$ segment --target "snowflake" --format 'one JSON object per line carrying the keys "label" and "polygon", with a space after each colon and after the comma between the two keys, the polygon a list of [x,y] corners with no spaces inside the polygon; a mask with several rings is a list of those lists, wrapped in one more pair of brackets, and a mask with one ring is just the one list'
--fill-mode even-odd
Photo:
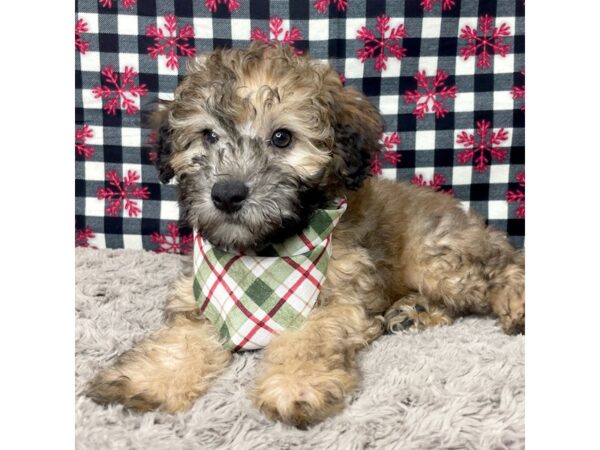
{"label": "snowflake", "polygon": [[145,84],[139,85],[132,82],[137,75],[133,68],[126,66],[122,76],[115,72],[114,67],[107,66],[102,69],[101,74],[106,80],[107,85],[97,85],[92,91],[95,98],[103,98],[108,100],[104,105],[103,109],[110,115],[115,115],[122,98],[121,108],[125,110],[128,115],[135,114],[139,109],[135,104],[134,99],[126,95],[129,94],[133,97],[142,97],[146,95],[148,91]]}
{"label": "snowflake", "polygon": [[93,131],[87,124],[84,124],[83,127],[76,129],[75,136],[75,145],[76,153],[84,158],[88,158],[92,157],[94,153],[94,149],[85,144],[88,138],[92,138],[94,136]]}
{"label": "snowflake", "polygon": [[[520,109],[524,111],[525,109],[525,84],[521,85],[523,86],[518,86],[514,85],[512,92],[511,90],[512,98],[515,100],[522,98],[523,99],[523,103]],[[525,78],[525,70],[521,70],[520,72]]]}
{"label": "snowflake", "polygon": [[[297,27],[293,27],[288,31],[284,32],[282,27],[283,21],[280,17],[275,16],[269,20],[269,30],[272,40],[269,39],[269,33],[261,31],[260,29],[253,30],[251,34],[251,40],[258,40],[266,43],[277,42],[281,42],[290,45],[293,49],[296,55],[301,55],[303,52],[295,48],[294,44],[296,40],[302,39],[302,33]],[[279,38],[282,33],[284,33],[282,39]]]}
{"label": "snowflake", "polygon": [[336,5],[338,11],[345,11],[348,4],[348,0],[318,0],[313,3],[314,8],[316,9],[318,13],[326,13],[329,7],[332,2]]}
{"label": "snowflake", "polygon": [[85,54],[89,47],[91,42],[86,41],[81,37],[81,33],[84,33],[88,31],[88,24],[83,20],[85,19],[79,18],[75,26],[75,47],[81,54]]}
{"label": "snowflake", "polygon": [[110,187],[107,188],[99,187],[97,193],[98,200],[111,200],[105,211],[111,216],[116,216],[123,208],[123,202],[125,202],[124,208],[127,210],[129,217],[136,217],[141,210],[138,206],[136,201],[131,200],[130,196],[136,199],[148,199],[150,194],[148,187],[141,187],[137,186],[137,182],[140,178],[139,174],[135,171],[130,170],[127,175],[121,180],[116,171],[110,171],[106,173],[106,179],[111,183],[109,183],[115,190]]}
{"label": "snowflake", "polygon": [[[487,167],[493,159],[500,161],[504,160],[507,156],[507,150],[496,146],[508,139],[508,132],[502,128],[497,132],[490,132],[490,122],[486,120],[477,121],[478,130],[476,130],[477,140],[474,134],[468,134],[463,130],[457,137],[457,143],[462,145],[466,148],[458,154],[458,159],[460,163],[464,164],[470,161],[475,161],[475,170],[479,172],[487,171]],[[489,153],[490,160],[487,159],[486,152]]]}
{"label": "snowflake", "polygon": [[192,249],[193,238],[191,233],[189,234],[181,235],[179,231],[179,226],[175,223],[170,223],[167,225],[168,231],[168,235],[162,235],[157,232],[153,232],[150,237],[150,241],[156,244],[157,247],[154,251],[158,253],[168,253],[189,254]]}
{"label": "snowflake", "polygon": [[455,4],[455,0],[421,0],[421,5],[424,9],[426,11],[432,11],[433,5],[433,4],[437,2],[441,2],[443,11],[449,10],[453,8]]}
{"label": "snowflake", "polygon": [[[445,107],[442,101],[436,99],[437,96],[445,99],[450,98],[455,98],[457,93],[457,88],[454,86],[443,86],[449,75],[445,72],[438,69],[435,77],[427,77],[425,69],[422,72],[418,72],[414,77],[417,81],[417,89],[413,91],[407,90],[404,97],[406,103],[415,103],[415,109],[413,113],[418,119],[422,119],[430,110],[431,103],[431,109],[435,114],[436,118],[444,117],[448,111]],[[423,92],[418,88],[422,88]]]}
{"label": "snowflake", "polygon": [[167,59],[166,66],[173,71],[179,68],[177,49],[182,56],[190,57],[196,55],[196,49],[190,46],[187,40],[195,36],[193,28],[189,23],[180,28],[177,27],[177,17],[172,14],[166,14],[164,17],[165,23],[164,27],[168,34],[168,36],[164,34],[162,29],[153,24],[148,26],[146,30],[146,36],[154,38],[154,45],[147,48],[152,59],[157,59],[159,55],[166,55]]}
{"label": "snowflake", "polygon": [[[364,47],[358,50],[358,57],[363,64],[368,58],[375,58],[374,68],[378,71],[386,70],[387,67],[386,62],[388,58],[385,51],[387,48],[390,54],[400,60],[406,55],[406,49],[402,47],[397,43],[400,39],[409,36],[406,32],[403,24],[391,29],[389,25],[390,17],[384,15],[377,17],[377,24],[375,28],[381,36],[377,38],[373,30],[367,29],[364,25],[357,33],[357,39],[363,41]],[[384,35],[390,30],[389,37]]]}
{"label": "snowflake", "polygon": [[147,142],[150,146],[150,149],[148,153],[148,159],[153,162],[157,160],[158,156],[157,152],[156,147],[158,143],[158,135],[156,131],[151,131],[148,136]]}
{"label": "snowflake", "polygon": [[[137,0],[121,0],[121,5],[125,8],[130,9],[134,7],[132,6],[135,6]],[[113,0],[99,0],[100,5],[106,8],[112,8],[113,2]]]}
{"label": "snowflake", "polygon": [[453,196],[453,189],[443,189],[443,185],[445,184],[446,180],[443,175],[434,173],[433,178],[428,182],[426,182],[421,174],[413,176],[410,182],[414,185],[421,187],[428,187],[436,191],[442,192]]}
{"label": "snowflake", "polygon": [[233,12],[237,11],[240,5],[239,1],[233,0],[205,0],[204,3],[206,8],[213,13],[217,11],[219,4],[226,4],[229,12]]}
{"label": "snowflake", "polygon": [[96,249],[98,247],[90,245],[89,240],[95,238],[95,235],[88,225],[87,227],[81,230],[76,230],[75,241],[75,247],[82,247]]}
{"label": "snowflake", "polygon": [[461,31],[460,38],[467,39],[468,45],[460,50],[460,54],[466,60],[470,57],[476,55],[478,60],[477,66],[483,69],[491,67],[491,54],[497,54],[504,57],[510,49],[510,45],[502,43],[502,38],[510,35],[510,28],[505,22],[499,27],[493,27],[494,18],[487,15],[480,17],[479,30],[483,35],[479,36],[478,31],[467,25]]}
{"label": "snowflake", "polygon": [[515,180],[519,182],[519,186],[523,188],[523,190],[519,189],[507,191],[506,195],[506,199],[508,203],[516,203],[518,206],[515,212],[517,217],[521,219],[525,219],[525,195],[524,191],[525,187],[525,173],[522,171],[515,176]]}
{"label": "snowflake", "polygon": [[338,74],[340,81],[343,84],[341,85],[345,85],[346,81],[346,78],[344,74]]}
{"label": "snowflake", "polygon": [[375,175],[381,175],[382,173],[383,162],[381,158],[391,164],[395,167],[401,160],[401,155],[397,151],[397,147],[401,142],[400,135],[396,132],[391,133],[393,134],[386,136],[382,132],[379,143],[385,151],[379,150],[375,151],[373,157],[371,164],[371,173]]}

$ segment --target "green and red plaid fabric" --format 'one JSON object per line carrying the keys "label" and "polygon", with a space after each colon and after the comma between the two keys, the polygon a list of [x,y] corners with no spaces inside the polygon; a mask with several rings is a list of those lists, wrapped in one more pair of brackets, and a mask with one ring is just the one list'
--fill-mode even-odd
{"label": "green and red plaid fabric", "polygon": [[319,209],[311,217],[308,227],[299,234],[288,239],[282,243],[270,245],[253,254],[227,252],[213,246],[196,232],[194,236],[194,294],[201,312],[219,331],[225,347],[233,351],[252,350],[265,347],[274,335],[290,328],[296,328],[301,325],[314,306],[325,278],[332,247],[332,232],[347,207],[345,200],[338,200],[331,209]]}

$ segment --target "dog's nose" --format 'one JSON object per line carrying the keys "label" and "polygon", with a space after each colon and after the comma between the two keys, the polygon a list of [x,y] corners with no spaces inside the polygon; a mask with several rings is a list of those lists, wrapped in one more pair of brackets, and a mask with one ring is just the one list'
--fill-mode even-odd
{"label": "dog's nose", "polygon": [[249,189],[243,182],[237,181],[221,181],[214,184],[211,191],[211,197],[214,204],[219,210],[229,213],[232,213],[241,209],[243,203],[247,197]]}

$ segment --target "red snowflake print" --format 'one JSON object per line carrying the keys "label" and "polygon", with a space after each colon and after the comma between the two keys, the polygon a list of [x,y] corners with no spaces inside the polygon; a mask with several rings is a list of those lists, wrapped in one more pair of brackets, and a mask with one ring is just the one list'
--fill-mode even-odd
{"label": "red snowflake print", "polygon": [[446,72],[437,69],[436,77],[427,77],[425,70],[418,72],[414,77],[417,81],[417,90],[407,90],[404,97],[407,104],[411,103],[415,103],[415,108],[413,114],[419,119],[423,119],[426,113],[430,111],[431,104],[431,111],[435,113],[436,118],[444,117],[448,110],[444,105],[442,101],[437,99],[438,95],[441,99],[455,98],[457,93],[457,88],[454,86],[444,86],[445,82],[448,77]]}
{"label": "red snowflake print", "polygon": [[204,3],[206,8],[213,13],[217,11],[219,4],[226,4],[229,12],[234,12],[238,10],[240,5],[239,1],[233,0],[205,0]]}
{"label": "red snowflake print", "polygon": [[523,189],[508,190],[506,194],[506,199],[508,203],[517,203],[517,208],[515,212],[516,216],[521,219],[525,219],[525,195],[524,191],[525,187],[525,172],[521,171],[515,177],[516,180]]}
{"label": "red snowflake print", "polygon": [[84,33],[88,31],[88,24],[83,20],[85,19],[79,18],[75,26],[75,47],[81,54],[85,54],[89,48],[90,42],[86,41],[81,37],[81,33]]}
{"label": "red snowflake print", "polygon": [[343,84],[341,85],[345,85],[346,81],[346,78],[344,74],[338,74],[340,81]]}
{"label": "red snowflake print", "polygon": [[186,235],[181,235],[179,229],[180,227],[175,223],[170,223],[167,225],[168,231],[168,235],[162,235],[157,232],[152,233],[149,240],[158,246],[154,251],[157,253],[166,253],[189,254],[192,249],[193,238],[191,233]]}
{"label": "red snowflake print", "polygon": [[152,59],[157,59],[159,55],[166,55],[167,58],[166,67],[172,70],[177,70],[179,66],[178,56],[177,51],[182,56],[190,57],[196,55],[196,49],[188,44],[188,39],[195,37],[193,26],[186,24],[182,27],[178,28],[177,23],[177,17],[172,14],[166,14],[164,17],[165,23],[164,28],[168,34],[167,36],[162,29],[153,24],[148,26],[146,30],[146,35],[150,37],[154,38],[154,44],[147,49]]}
{"label": "red snowflake print", "polygon": [[89,240],[95,238],[95,235],[88,225],[87,227],[81,230],[76,230],[75,241],[75,247],[82,247],[96,249],[98,247],[90,245]]}
{"label": "red snowflake print", "polygon": [[410,182],[414,185],[421,187],[428,187],[436,191],[443,192],[453,196],[453,189],[443,189],[443,185],[444,185],[446,181],[445,177],[441,174],[436,174],[434,173],[433,177],[429,182],[425,181],[422,174],[417,175],[413,176]]}
{"label": "red snowflake print", "polygon": [[[386,63],[388,56],[385,49],[389,50],[390,55],[400,60],[405,56],[407,50],[398,44],[400,38],[408,37],[403,24],[395,28],[389,28],[390,17],[383,15],[376,18],[377,22],[376,29],[380,37],[376,37],[374,31],[363,26],[357,33],[357,39],[363,41],[364,47],[358,50],[358,57],[363,64],[368,58],[374,58],[375,62],[374,66],[377,71],[382,71],[387,69]],[[387,37],[385,33],[390,32]]]}
{"label": "red snowflake print", "polygon": [[[513,99],[516,100],[521,98],[523,99],[523,103],[520,109],[524,111],[525,109],[525,84],[519,86],[514,85],[512,90],[511,93]],[[525,78],[525,70],[521,70],[520,72]]]}
{"label": "red snowflake print", "polygon": [[76,129],[75,136],[75,145],[76,153],[81,156],[85,158],[91,158],[94,153],[94,149],[86,144],[87,139],[94,137],[93,130],[86,124],[84,124],[83,127]]}
{"label": "red snowflake print", "polygon": [[371,163],[371,173],[375,175],[382,175],[383,160],[388,162],[395,167],[401,160],[401,154],[397,152],[397,147],[401,142],[400,135],[396,132],[391,133],[393,134],[386,135],[382,133],[379,142],[382,148],[374,152],[373,159]]}
{"label": "red snowflake print", "polygon": [[[457,143],[462,145],[466,148],[458,154],[458,159],[460,163],[464,164],[470,161],[475,161],[474,169],[478,172],[485,172],[492,159],[502,162],[507,156],[507,150],[496,146],[508,139],[508,132],[502,128],[496,132],[490,131],[490,122],[486,120],[481,120],[476,123],[478,128],[476,131],[476,136],[463,131],[457,136]],[[488,153],[490,159],[487,158]]]}
{"label": "red snowflake print", "polygon": [[348,4],[348,0],[318,0],[313,3],[314,8],[316,9],[318,13],[326,13],[331,3],[334,3],[338,11],[345,11]]}
{"label": "red snowflake print", "polygon": [[[300,55],[304,52],[295,48],[294,45],[295,41],[302,39],[302,33],[297,27],[293,27],[288,31],[284,31],[282,25],[284,21],[280,18],[275,16],[269,20],[269,32],[264,32],[259,29],[253,30],[251,34],[251,40],[260,41],[267,43],[276,42],[281,42],[289,45],[293,48],[296,55]],[[272,39],[269,39],[271,35]],[[284,35],[280,38],[282,34]]]}
{"label": "red snowflake print", "polygon": [[[133,6],[135,6],[137,0],[121,0],[121,3],[122,7],[129,9],[133,8]],[[100,5],[106,8],[112,8],[113,4],[113,0],[99,0]]]}
{"label": "red snowflake print", "polygon": [[156,131],[151,131],[148,136],[147,143],[151,146],[148,155],[148,159],[153,162],[157,160],[158,156],[157,152],[156,147],[158,143],[158,135]]}
{"label": "red snowflake print", "polygon": [[421,5],[424,9],[424,10],[429,12],[432,11],[433,5],[434,3],[441,2],[442,4],[442,10],[444,11],[449,10],[453,8],[455,4],[455,0],[421,0]]}
{"label": "red snowflake print", "polygon": [[119,75],[112,66],[107,66],[102,69],[101,73],[105,80],[106,85],[97,85],[92,91],[95,98],[102,98],[107,100],[102,108],[110,115],[115,115],[119,105],[125,110],[128,115],[134,115],[139,109],[135,104],[133,97],[142,97],[146,95],[148,91],[145,84],[137,85],[133,81],[137,74],[131,67],[126,66],[123,74]]}
{"label": "red snowflake print", "polygon": [[491,58],[492,54],[498,54],[504,58],[510,49],[510,45],[502,43],[502,38],[510,35],[510,27],[504,22],[499,28],[493,26],[494,18],[490,16],[486,15],[479,18],[479,24],[478,28],[481,33],[481,37],[476,30],[467,25],[461,31],[460,38],[467,39],[468,43],[465,47],[460,50],[460,54],[466,61],[469,57],[477,55],[477,66],[483,69],[491,67]]}
{"label": "red snowflake print", "polygon": [[148,199],[150,194],[148,187],[141,187],[137,186],[140,175],[135,171],[130,170],[127,175],[121,180],[116,171],[110,171],[106,173],[106,178],[109,182],[110,187],[107,188],[99,187],[97,193],[97,199],[109,201],[106,211],[110,216],[117,216],[119,212],[123,209],[123,202],[125,210],[128,212],[129,217],[136,217],[142,211],[138,206],[137,202],[131,199]]}

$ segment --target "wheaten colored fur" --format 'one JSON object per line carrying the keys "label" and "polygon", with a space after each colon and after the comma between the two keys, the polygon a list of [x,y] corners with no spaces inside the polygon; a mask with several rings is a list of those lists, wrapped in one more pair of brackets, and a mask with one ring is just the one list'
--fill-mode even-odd
{"label": "wheaten colored fur", "polygon": [[165,412],[174,413],[191,407],[193,401],[206,390],[209,384],[230,361],[231,354],[222,348],[213,328],[204,322],[191,321],[182,315],[177,317],[166,327],[142,342],[133,349],[120,356],[117,364],[103,371],[90,386],[90,396],[101,401],[116,401],[132,408],[144,411],[159,408]]}
{"label": "wheaten colored fur", "polygon": [[[154,117],[162,137],[158,164],[162,179],[178,176],[180,201],[186,219],[208,239],[230,248],[245,249],[293,232],[315,208],[339,194],[348,198],[348,209],[334,232],[333,250],[326,281],[315,308],[301,328],[289,330],[274,338],[264,354],[262,368],[250,397],[268,416],[303,428],[341,411],[348,394],[358,385],[360,376],[356,361],[357,353],[386,329],[393,331],[449,324],[457,316],[468,314],[494,314],[507,334],[524,331],[524,258],[501,233],[487,228],[480,217],[463,211],[458,202],[449,196],[403,183],[365,178],[371,150],[375,148],[381,125],[380,116],[363,95],[342,86],[335,72],[304,57],[299,58],[283,47],[254,44],[250,49],[221,51],[198,58],[175,93],[175,100]],[[91,385],[89,395],[100,401],[117,401],[141,410],[160,408],[171,413],[186,409],[230,361],[210,324],[198,317],[189,276],[178,283],[168,309],[168,326],[120,357],[115,365],[100,372]],[[214,209],[209,196],[213,182],[224,177],[245,181],[252,187],[247,204],[233,219]],[[273,149],[268,142],[270,133],[282,127],[293,131],[294,144],[287,149]],[[217,144],[202,142],[200,130],[210,129],[222,136]]]}

